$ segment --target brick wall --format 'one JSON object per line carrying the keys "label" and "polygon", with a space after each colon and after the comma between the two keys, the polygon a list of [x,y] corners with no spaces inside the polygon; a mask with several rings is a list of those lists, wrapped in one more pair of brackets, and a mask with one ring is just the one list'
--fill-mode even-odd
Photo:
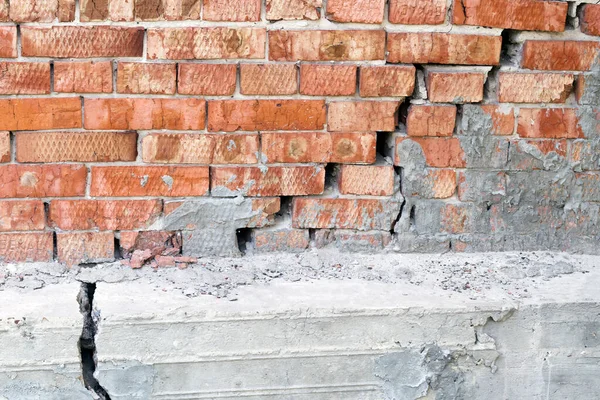
{"label": "brick wall", "polygon": [[0,261],[10,262],[58,260],[69,265],[125,259],[135,268],[144,264],[184,266],[199,255],[237,255],[244,251],[299,251],[312,247],[334,246],[347,251],[487,251],[551,249],[584,252],[600,252],[600,5],[547,0],[57,0],[0,0]]}

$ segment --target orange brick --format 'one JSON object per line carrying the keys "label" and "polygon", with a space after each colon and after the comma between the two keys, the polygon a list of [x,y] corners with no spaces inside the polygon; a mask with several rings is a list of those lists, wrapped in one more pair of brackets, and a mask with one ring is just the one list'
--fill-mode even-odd
{"label": "orange brick", "polygon": [[77,233],[59,233],[57,235],[57,257],[58,261],[65,264],[69,267],[84,263],[90,263],[109,262],[114,260],[114,256],[115,250],[114,245],[115,241],[113,232]]}
{"label": "orange brick", "polygon": [[112,69],[112,65],[111,61],[101,62],[86,61],[80,62],[66,62],[54,61],[54,89],[56,92],[75,93],[111,93],[113,90]]}
{"label": "orange brick", "polygon": [[268,166],[263,168],[257,167],[211,167],[211,195],[216,196],[234,197],[239,195],[250,196],[296,196],[320,194],[324,191],[325,175],[325,168],[321,166],[304,166],[284,167]]}
{"label": "orange brick", "polygon": [[273,61],[354,61],[384,60],[385,56],[385,43],[386,35],[384,30],[303,30],[299,31],[285,30],[270,30],[269,35],[269,59]]}
{"label": "orange brick", "polygon": [[447,11],[447,0],[390,0],[389,11],[389,22],[397,24],[420,25],[438,25],[444,23]]}
{"label": "orange brick", "polygon": [[17,162],[65,162],[69,161],[94,162],[135,161],[137,153],[137,134],[133,132],[25,132],[15,134]]}
{"label": "orange brick", "polygon": [[266,0],[266,14],[267,20],[300,20],[304,19],[311,20],[318,20],[320,17],[320,12],[319,8],[322,7],[322,0]]}
{"label": "orange brick", "polygon": [[452,136],[454,130],[457,112],[455,106],[442,105],[438,106],[422,105],[411,105],[409,109],[406,123],[408,136]]}
{"label": "orange brick", "polygon": [[376,133],[372,132],[353,133],[343,132],[331,132],[332,147],[329,162],[334,163],[371,163],[375,162],[376,156],[376,146],[377,138]]}
{"label": "orange brick", "polygon": [[53,226],[63,230],[85,230],[98,229],[102,231],[111,230],[132,230],[143,229],[149,226],[160,216],[162,209],[162,204],[160,200],[54,200],[50,202],[49,217],[49,223]]}
{"label": "orange brick", "polygon": [[5,163],[10,161],[11,157],[10,134],[9,132],[4,131],[0,131],[0,163]]}
{"label": "orange brick", "polygon": [[483,93],[486,76],[484,73],[476,72],[445,72],[427,71],[427,89],[430,102],[459,103],[476,103],[483,101]]}
{"label": "orange brick", "polygon": [[174,94],[176,90],[176,64],[163,64],[139,63],[119,62],[117,73],[117,93],[152,94]]}
{"label": "orange brick", "polygon": [[383,131],[392,132],[395,128],[397,120],[396,112],[400,106],[400,102],[394,101],[368,101],[352,102],[349,101],[345,102],[334,102],[329,104],[328,123],[328,131]]}
{"label": "orange brick", "polygon": [[[566,157],[568,150],[568,140],[546,139],[538,139],[536,140],[528,140],[522,141],[529,145],[537,147],[543,154],[547,155],[552,152],[557,154],[562,157]],[[518,146],[518,142],[516,145]]]}
{"label": "orange brick", "polygon": [[452,197],[455,194],[457,185],[456,180],[456,174],[454,170],[450,169],[428,169],[423,177],[419,178],[421,181],[419,186],[412,188],[417,189],[420,187],[430,188],[430,192],[426,193],[421,193],[417,192],[407,193],[405,194],[414,197],[422,197],[436,199],[444,199]]}
{"label": "orange brick", "polygon": [[536,0],[454,0],[453,11],[453,23],[459,25],[473,25],[520,30],[529,30],[563,32],[565,28],[568,8],[567,2]]}
{"label": "orange brick", "polygon": [[266,30],[262,28],[243,28],[209,27],[202,28],[194,27],[184,28],[157,28],[148,30],[147,47],[147,54],[149,59],[236,59],[240,58],[249,59],[261,59],[265,57]]}
{"label": "orange brick", "polygon": [[505,106],[487,105],[482,105],[481,108],[483,112],[491,116],[492,120],[492,133],[495,135],[511,135],[514,133],[515,121],[514,109],[510,108],[507,109]]}
{"label": "orange brick", "polygon": [[342,165],[339,180],[339,187],[340,193],[345,194],[383,196],[391,196],[394,192],[394,170],[393,166],[387,165],[366,165],[362,166],[356,165]]}
{"label": "orange brick", "polygon": [[111,130],[135,130],[158,129],[185,130],[200,130],[205,128],[205,100],[191,98],[179,99],[143,98],[128,98],[92,99],[86,98],[84,103],[85,109],[84,125],[86,129]]}
{"label": "orange brick", "polygon": [[301,64],[300,69],[300,93],[305,95],[326,96],[349,96],[354,94],[356,90],[357,66],[353,65],[328,65],[306,64]]}
{"label": "orange brick", "polygon": [[142,144],[144,162],[169,163],[215,164],[252,164],[258,162],[259,138],[258,134],[151,134],[144,137]]}
{"label": "orange brick", "polygon": [[43,27],[23,26],[21,30],[22,55],[28,57],[84,58],[97,57],[141,57],[143,52],[144,32],[144,27],[134,27],[130,28],[107,26],[61,26]]}
{"label": "orange brick", "polygon": [[210,96],[223,95],[233,95],[236,88],[237,74],[236,72],[237,68],[235,64],[197,64],[179,63],[178,88],[178,93],[190,95],[206,95]]}
{"label": "orange brick", "polygon": [[549,40],[527,40],[524,45],[521,65],[523,68],[539,70],[563,70],[586,71],[591,70],[594,62],[600,54],[600,42],[588,41],[571,41]]}
{"label": "orange brick", "polygon": [[36,233],[6,233],[0,234],[0,262],[4,262],[8,263],[15,262],[51,262],[53,259],[53,234],[50,232],[38,232]]}
{"label": "orange brick", "polygon": [[567,108],[563,109],[559,108],[521,108],[519,112],[517,129],[517,133],[522,137],[531,138],[581,138],[584,136],[579,123],[576,109]]}
{"label": "orange brick", "polygon": [[[444,168],[452,167],[453,168],[462,168],[466,167],[465,155],[462,149],[459,138],[412,138],[410,139],[420,145],[424,153],[427,165],[431,167]],[[398,146],[402,140],[406,140],[407,139],[399,136],[396,140],[396,146]],[[396,158],[395,165],[399,165],[401,161],[396,153]]]}
{"label": "orange brick", "polygon": [[14,198],[31,197],[37,198],[46,197],[72,197],[85,195],[87,176],[87,168],[82,165],[15,165],[11,164],[9,165],[0,166],[0,198]]}
{"label": "orange brick", "polygon": [[103,21],[108,19],[109,13],[109,6],[110,0],[101,1],[97,2],[92,0],[80,0],[80,21],[84,22],[95,21]]}
{"label": "orange brick", "polygon": [[582,11],[580,16],[581,30],[585,33],[589,35],[600,36],[600,4],[586,4],[582,6]]}
{"label": "orange brick", "polygon": [[[45,0],[21,0],[17,1],[10,1],[10,20],[16,22],[53,22],[55,18],[61,17],[59,21],[65,21],[65,13],[74,13],[75,5],[74,1],[70,0],[44,1]],[[73,19],[66,19],[67,21],[71,21]]]}
{"label": "orange brick", "polygon": [[261,5],[261,0],[204,0],[204,4],[203,19],[209,21],[260,21]]}
{"label": "orange brick", "polygon": [[19,99],[0,99],[0,130],[32,130],[81,128],[81,102],[79,98],[21,98]]}
{"label": "orange brick", "polygon": [[499,64],[502,41],[500,36],[475,35],[436,33],[420,33],[389,33],[387,45],[388,54],[387,61],[393,63],[445,64],[478,65],[495,65]]}
{"label": "orange brick", "polygon": [[0,62],[0,94],[46,94],[50,93],[50,63],[7,62]]}
{"label": "orange brick", "polygon": [[365,97],[408,96],[412,95],[415,85],[415,78],[416,70],[414,66],[374,66],[370,67],[360,67],[360,96]]}
{"label": "orange brick", "polygon": [[278,95],[295,94],[298,90],[296,64],[240,64],[240,93],[247,95]]}
{"label": "orange brick", "polygon": [[17,58],[17,31],[16,27],[12,26],[0,26],[0,58]]}
{"label": "orange brick", "polygon": [[43,230],[45,227],[45,215],[44,204],[40,201],[0,201],[0,232],[15,231],[26,231]]}
{"label": "orange brick", "polygon": [[310,244],[309,230],[287,229],[282,229],[280,230],[253,230],[252,235],[254,250],[258,252],[295,252],[302,251],[308,248]]}
{"label": "orange brick", "polygon": [[325,122],[325,102],[321,100],[226,100],[222,101],[210,101],[208,108],[208,131],[224,131],[229,132],[239,130],[249,131],[264,130],[318,130],[323,129]]}
{"label": "orange brick", "polygon": [[373,23],[378,24],[383,23],[385,0],[327,0],[326,16],[329,20],[339,22]]}
{"label": "orange brick", "polygon": [[527,103],[564,103],[569,96],[572,90],[574,82],[574,75],[570,74],[546,73],[517,73],[501,72],[498,77],[498,97],[500,102]]}
{"label": "orange brick", "polygon": [[91,181],[90,196],[120,197],[159,196],[181,197],[186,196],[203,196],[207,194],[209,189],[209,167],[187,167],[159,166],[145,167],[123,166],[109,166],[105,167],[91,167]]}

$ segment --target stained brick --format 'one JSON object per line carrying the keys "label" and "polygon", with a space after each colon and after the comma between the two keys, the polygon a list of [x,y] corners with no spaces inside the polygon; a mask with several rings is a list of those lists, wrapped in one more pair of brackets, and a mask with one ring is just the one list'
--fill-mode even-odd
{"label": "stained brick", "polygon": [[392,165],[365,165],[361,166],[357,165],[342,165],[339,180],[339,187],[340,193],[345,194],[381,196],[391,196],[394,192],[394,170]]}
{"label": "stained brick", "polygon": [[10,11],[9,16],[11,21],[18,22],[51,22],[56,18],[60,17],[60,21],[71,21],[70,14],[74,14],[75,5],[73,0],[57,0],[53,1],[41,0],[11,0],[9,9]]}
{"label": "stained brick", "polygon": [[521,65],[524,68],[539,70],[562,70],[589,71],[600,54],[600,42],[590,41],[571,41],[549,40],[529,40],[524,43]]}
{"label": "stained brick", "polygon": [[115,249],[114,246],[115,241],[113,232],[77,233],[57,233],[57,257],[58,261],[65,264],[69,267],[84,263],[92,263],[109,262],[114,260]]}
{"label": "stained brick", "polygon": [[0,58],[17,58],[17,31],[16,27],[12,26],[0,26]]}
{"label": "stained brick", "polygon": [[378,24],[383,21],[384,14],[385,0],[327,0],[326,16],[329,20],[339,22],[373,23]]}
{"label": "stained brick", "polygon": [[171,21],[176,20],[199,20],[202,6],[202,0],[135,0],[135,17],[137,20],[150,21],[167,20]]}
{"label": "stained brick", "polygon": [[113,91],[112,68],[112,64],[110,61],[100,62],[87,61],[79,62],[59,62],[54,62],[54,89],[56,92],[75,93],[110,93]]}
{"label": "stained brick", "polygon": [[357,66],[351,65],[329,65],[307,64],[301,64],[300,69],[300,93],[305,95],[326,96],[349,96],[354,94],[356,90]]}
{"label": "stained brick", "polygon": [[570,74],[544,73],[515,73],[501,72],[498,77],[498,97],[500,102],[529,103],[564,103],[570,94],[572,90],[574,82],[574,75]]}
{"label": "stained brick", "polygon": [[82,165],[16,165],[10,164],[8,165],[0,166],[0,198],[16,198],[31,197],[35,198],[48,197],[72,197],[85,195],[87,175],[87,168]]}
{"label": "stained brick", "polygon": [[0,94],[46,94],[50,93],[50,63],[7,62],[0,62]]}
{"label": "stained brick", "polygon": [[582,8],[580,19],[581,27],[581,31],[589,35],[600,36],[600,4],[584,4]]}
{"label": "stained brick", "polygon": [[454,130],[457,112],[455,106],[451,106],[443,105],[439,106],[425,105],[411,105],[408,112],[407,121],[407,134],[410,136],[451,136]]}
{"label": "stained brick", "polygon": [[465,72],[427,71],[427,89],[430,102],[461,103],[476,103],[483,101],[483,91],[486,77],[485,73],[475,72]]}
{"label": "stained brick", "polygon": [[318,20],[320,17],[320,7],[322,7],[322,0],[266,0],[266,16],[268,20],[300,20],[304,19],[311,20]]}
{"label": "stained brick", "polygon": [[9,162],[11,158],[10,137],[10,133],[5,131],[0,131],[0,163],[4,163]]}
{"label": "stained brick", "polygon": [[360,95],[363,97],[410,96],[414,92],[416,70],[414,66],[373,66],[369,67],[365,66],[360,68]]}
{"label": "stained brick", "polygon": [[197,64],[179,63],[178,90],[179,94],[216,96],[217,95],[231,95],[235,92],[237,79],[236,72],[237,68],[235,64]]}
{"label": "stained brick", "polygon": [[[80,19],[82,22],[97,21],[103,21],[108,19],[109,13],[109,6],[110,0],[99,1],[91,0],[80,0]],[[133,0],[130,1],[133,3]]]}
{"label": "stained brick", "polygon": [[401,102],[393,101],[369,101],[353,102],[348,101],[344,102],[333,102],[329,104],[328,123],[328,130],[333,132],[346,131],[385,131],[389,132],[394,131],[397,119],[395,115]]}
{"label": "stained brick", "polygon": [[203,19],[209,21],[260,21],[261,5],[261,0],[204,0]]}
{"label": "stained brick", "polygon": [[[411,138],[411,140],[419,144],[423,151],[427,165],[431,167],[444,168],[452,167],[455,168],[463,168],[466,166],[465,155],[458,138]],[[404,160],[400,160],[398,154],[396,154],[396,158],[395,165],[399,165]],[[406,140],[406,138],[398,137],[396,140],[396,145],[397,147],[402,140]]]}
{"label": "stained brick", "polygon": [[514,109],[509,107],[504,106],[490,105],[482,105],[481,108],[483,112],[491,116],[492,120],[492,133],[496,135],[513,135],[515,128],[515,118]]}
{"label": "stained brick", "polygon": [[415,180],[417,182],[406,179],[403,183],[403,188],[405,196],[435,199],[444,199],[452,197],[456,191],[456,172],[452,169],[427,169]]}
{"label": "stained brick", "polygon": [[438,25],[444,23],[447,11],[447,0],[390,0],[389,9],[389,22],[396,24],[421,25]]}
{"label": "stained brick", "polygon": [[77,128],[81,127],[81,102],[79,98],[22,98],[18,99],[0,99],[0,130],[32,130]]}
{"label": "stained brick", "polygon": [[583,137],[583,133],[579,124],[577,114],[575,109],[547,108],[521,108],[519,112],[518,121],[517,132],[521,137],[534,138],[579,138]]}
{"label": "stained brick", "polygon": [[252,237],[255,251],[260,252],[300,252],[308,248],[310,244],[310,239],[308,230],[290,229],[282,229],[278,230],[256,230],[252,232]]}
{"label": "stained brick", "polygon": [[240,64],[240,93],[247,95],[288,95],[297,93],[298,87],[297,69],[295,64]]}
{"label": "stained brick", "polygon": [[137,63],[119,62],[117,73],[117,92],[131,94],[174,94],[176,90],[176,64],[165,64]]}
{"label": "stained brick", "polygon": [[0,232],[17,231],[28,231],[43,230],[45,227],[45,217],[44,204],[40,201],[32,200],[22,201],[0,201]]}
{"label": "stained brick", "polygon": [[12,262],[50,262],[53,258],[53,234],[50,232],[39,232],[35,233],[4,233],[0,234],[0,261],[9,263]]}

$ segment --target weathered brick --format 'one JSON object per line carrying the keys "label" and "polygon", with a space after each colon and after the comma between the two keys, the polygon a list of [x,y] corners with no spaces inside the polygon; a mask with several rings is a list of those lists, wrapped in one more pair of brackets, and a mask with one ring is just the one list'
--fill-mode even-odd
{"label": "weathered brick", "polygon": [[325,102],[321,100],[225,100],[221,101],[210,101],[208,108],[208,131],[223,131],[230,132],[238,130],[248,131],[265,130],[318,130],[323,129],[325,122]]}
{"label": "weathered brick", "polygon": [[[452,167],[453,168],[463,168],[466,166],[465,155],[458,138],[411,138],[410,140],[419,144],[423,151],[427,165],[431,167],[444,168]],[[404,160],[400,160],[398,154],[396,154],[396,158],[395,165],[399,165]],[[407,140],[407,138],[399,137],[396,140],[396,145],[397,147],[402,140]]]}
{"label": "weathered brick", "polygon": [[50,63],[10,62],[0,62],[0,94],[46,94],[50,93]]}
{"label": "weathered brick", "polygon": [[[80,0],[80,21],[84,22],[95,21],[103,21],[108,19],[109,15],[109,6],[110,0],[99,1],[91,0]],[[130,2],[133,3],[133,0]]]}
{"label": "weathered brick", "polygon": [[19,99],[0,99],[0,130],[32,130],[81,128],[81,102],[79,98],[21,98]]}
{"label": "weathered brick", "polygon": [[492,117],[492,133],[495,135],[513,135],[515,128],[515,116],[514,109],[509,107],[504,106],[490,105],[482,105],[481,108],[484,113]]}
{"label": "weathered brick", "polygon": [[28,57],[84,58],[97,57],[139,57],[143,56],[144,28],[130,27],[96,26],[89,27],[85,26],[60,26],[44,27],[22,26],[21,34],[22,55]]}
{"label": "weathered brick", "polygon": [[15,134],[16,146],[16,158],[18,162],[66,162],[70,161],[93,162],[135,161],[137,153],[137,134],[133,132],[21,132]]}
{"label": "weathered brick", "polygon": [[261,5],[261,0],[204,0],[203,19],[209,21],[260,21]]}
{"label": "weathered brick", "polygon": [[435,199],[443,199],[452,197],[455,193],[456,189],[456,172],[452,169],[427,169],[415,179],[409,179],[405,177],[403,181],[403,188],[405,196]]}
{"label": "weathered brick", "polygon": [[388,55],[387,62],[398,63],[441,64],[482,65],[495,65],[499,64],[502,41],[501,36],[436,33],[389,33],[387,45]]}
{"label": "weathered brick", "polygon": [[600,36],[600,4],[586,4],[582,6],[580,18],[581,27],[581,31],[589,35]]}
{"label": "weathered brick", "polygon": [[258,134],[151,134],[144,137],[142,144],[143,152],[143,160],[147,162],[168,163],[215,164],[252,164],[258,161],[257,156],[259,148],[259,141]]}
{"label": "weathered brick", "polygon": [[176,90],[176,64],[163,64],[139,63],[119,62],[117,72],[117,92],[131,94],[174,94]]}
{"label": "weathered brick", "polygon": [[471,212],[469,212],[471,209],[469,204],[458,204],[445,204],[441,206],[439,216],[441,233],[457,234],[467,232],[473,222],[473,216]]}
{"label": "weathered brick", "polygon": [[351,133],[345,132],[332,132],[331,135],[332,146],[331,153],[329,160],[330,163],[371,163],[375,162],[376,156],[376,146],[377,138],[376,133],[372,132]]}
{"label": "weathered brick", "polygon": [[409,109],[406,124],[408,136],[451,136],[454,131],[457,111],[455,106],[443,105],[438,106],[428,105],[411,105]]}
{"label": "weathered brick", "polygon": [[59,0],[58,7],[57,15],[59,22],[70,22],[75,20],[75,10],[76,12],[75,0]]}
{"label": "weathered brick", "polygon": [[243,28],[209,27],[203,28],[188,27],[184,28],[157,28],[148,30],[147,47],[148,59],[234,59],[238,58],[251,59],[261,59],[265,57],[266,30],[262,28]]}
{"label": "weathered brick", "polygon": [[461,202],[479,202],[500,203],[506,194],[506,173],[503,171],[498,172],[490,171],[480,171],[466,170],[458,173],[458,196]]}
{"label": "weathered brick", "polygon": [[66,62],[54,61],[54,89],[56,92],[73,93],[110,93],[113,91],[112,68],[112,64],[110,61],[100,62],[89,61],[77,62]]}
{"label": "weathered brick", "polygon": [[156,196],[182,197],[187,196],[203,196],[207,194],[209,189],[209,167],[151,166],[145,167],[125,166],[91,167],[91,179],[90,196],[119,197]]}
{"label": "weathered brick", "polygon": [[385,31],[381,30],[316,30],[312,31],[306,30],[297,31],[287,30],[271,30],[269,34],[269,59],[273,61],[356,61],[383,60],[385,56]]}
{"label": "weathered brick", "polygon": [[9,12],[9,0],[1,0],[0,3],[0,20],[1,22],[5,22],[10,21]]}
{"label": "weathered brick", "polygon": [[383,22],[385,2],[385,0],[327,0],[326,16],[329,20],[337,22],[345,22],[368,23],[379,24]]}
{"label": "weathered brick", "polygon": [[0,232],[17,231],[28,231],[43,230],[45,227],[45,214],[44,205],[41,201],[33,200],[21,201],[0,201]]}
{"label": "weathered brick", "polygon": [[49,197],[72,197],[85,195],[87,175],[87,168],[82,165],[18,165],[10,164],[8,165],[0,166],[0,198],[15,198],[30,197],[34,198]]}
{"label": "weathered brick", "polygon": [[16,27],[12,26],[0,26],[0,58],[17,58],[17,31]]}
{"label": "weathered brick", "polygon": [[420,25],[435,25],[444,24],[447,11],[447,0],[390,0],[389,9],[389,22],[397,24]]}
{"label": "weathered brick", "polygon": [[353,95],[356,91],[357,66],[353,65],[329,65],[307,64],[300,64],[300,93],[305,95],[326,96],[348,96]]}
{"label": "weathered brick", "polygon": [[5,163],[10,161],[11,157],[10,133],[6,131],[0,131],[0,163]]}
{"label": "weathered brick", "polygon": [[324,191],[325,175],[325,170],[323,166],[303,166],[285,167],[269,166],[265,168],[255,167],[211,167],[211,194],[215,196],[234,197],[239,195],[250,196],[296,196],[316,194],[320,194]]}
{"label": "weathered brick", "polygon": [[403,97],[412,95],[415,85],[415,78],[416,70],[414,66],[366,66],[360,68],[360,93],[361,97],[393,97],[391,96]]}
{"label": "weathered brick", "polygon": [[236,74],[237,66],[234,64],[201,64],[179,63],[178,86],[178,93],[190,95],[205,95],[209,96],[226,95],[233,95],[236,89],[237,73]]}
{"label": "weathered brick", "polygon": [[278,230],[256,230],[252,232],[252,239],[255,251],[260,253],[267,252],[299,252],[308,248],[310,244],[309,230],[291,229],[280,229]]}
{"label": "weathered brick", "polygon": [[333,102],[329,104],[328,123],[328,130],[333,132],[340,131],[385,131],[390,132],[394,131],[397,120],[396,112],[400,106],[400,102],[394,101],[365,101],[355,102],[347,101],[345,102]]}
{"label": "weathered brick", "polygon": [[394,179],[395,175],[393,166],[389,165],[343,165],[340,170],[339,185],[340,193],[345,194],[381,196],[391,196],[394,192]]}
{"label": "weathered brick", "polygon": [[108,17],[111,21],[118,22],[133,21],[135,18],[134,12],[135,8],[135,0],[109,0],[108,9]]}
{"label": "weathered brick", "polygon": [[560,32],[565,30],[568,7],[567,2],[536,0],[454,0],[453,11],[453,23],[459,25],[475,25],[520,30],[531,30]]}
{"label": "weathered brick", "polygon": [[570,74],[546,73],[520,73],[501,72],[498,77],[498,97],[500,102],[529,103],[564,103],[572,91],[574,80],[574,75]]}
{"label": "weathered brick", "polygon": [[4,233],[0,234],[0,262],[4,262],[8,263],[15,262],[51,262],[53,259],[53,234],[50,232],[38,232],[36,233]]}
{"label": "weathered brick", "polygon": [[297,93],[298,89],[297,69],[295,64],[240,64],[240,93],[246,95],[287,95]]}
{"label": "weathered brick", "polygon": [[320,7],[322,7],[322,0],[266,0],[266,14],[267,20],[302,20],[300,19],[317,20],[320,18]]}
{"label": "weathered brick", "polygon": [[202,6],[202,0],[135,0],[135,16],[136,20],[150,21],[167,20],[199,20]]}
{"label": "weathered brick", "polygon": [[483,101],[483,93],[486,77],[485,73],[479,72],[459,72],[437,71],[427,71],[427,89],[430,102],[461,103],[476,103]]}
{"label": "weathered brick", "polygon": [[59,232],[57,235],[57,257],[58,261],[65,264],[69,267],[84,263],[90,263],[109,262],[114,260],[115,249],[114,246],[115,241],[113,232],[75,233],[63,233]]}
{"label": "weathered brick", "polygon": [[582,200],[590,202],[600,202],[600,174],[596,173],[587,173],[583,174],[577,174],[577,180],[581,183],[582,189]]}
{"label": "weathered brick", "polygon": [[63,230],[85,230],[98,229],[102,231],[111,230],[130,230],[143,229],[150,225],[160,216],[162,209],[162,204],[160,200],[54,200],[50,202],[49,217],[49,223],[53,226]]}
{"label": "weathered brick", "polygon": [[568,41],[554,40],[527,40],[524,45],[521,65],[523,68],[539,70],[562,70],[589,71],[600,54],[600,42],[590,41],[578,41],[572,40]]}
{"label": "weathered brick", "polygon": [[521,108],[519,113],[518,120],[517,132],[521,137],[534,138],[583,138],[583,133],[579,125],[576,109],[564,108]]}
{"label": "weathered brick", "polygon": [[55,18],[62,17],[60,21],[70,21],[73,19],[64,19],[69,12],[68,10],[72,9],[73,15],[75,7],[74,1],[68,0],[56,0],[52,1],[42,0],[11,0],[9,9],[10,11],[9,16],[11,21],[18,22],[52,22]]}
{"label": "weathered brick", "polygon": [[113,130],[169,129],[174,130],[200,130],[205,128],[205,100],[191,98],[179,99],[145,98],[106,98],[92,99],[86,98],[84,102],[85,112],[84,125],[86,129]]}
{"label": "weathered brick", "polygon": [[572,142],[571,150],[570,161],[576,164],[582,171],[596,170],[600,170],[600,143],[592,140],[576,140]]}

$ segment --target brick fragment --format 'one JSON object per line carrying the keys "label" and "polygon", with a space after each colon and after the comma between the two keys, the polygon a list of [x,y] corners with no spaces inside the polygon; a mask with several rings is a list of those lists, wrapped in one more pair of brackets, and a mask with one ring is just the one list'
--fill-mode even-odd
{"label": "brick fragment", "polygon": [[81,128],[81,102],[79,98],[20,98],[18,99],[0,99],[0,130],[29,130],[60,129]]}
{"label": "brick fragment", "polygon": [[483,93],[486,76],[484,72],[457,72],[427,71],[427,89],[430,102],[461,103],[476,103],[483,101]]}
{"label": "brick fragment", "polygon": [[34,200],[28,201],[0,201],[0,232],[17,231],[28,231],[43,230],[45,227],[45,215],[44,204],[40,201]]}
{"label": "brick fragment", "polygon": [[589,35],[600,36],[600,4],[586,4],[582,5],[582,9],[580,17],[581,31],[584,33]]}
{"label": "brick fragment", "polygon": [[113,91],[112,68],[112,64],[110,61],[100,62],[89,61],[77,62],[64,62],[56,61],[54,64],[54,89],[56,92],[71,93],[110,93]]}
{"label": "brick fragment", "polygon": [[237,68],[235,64],[201,64],[179,63],[178,88],[178,93],[190,95],[204,95],[208,96],[231,95],[235,92],[237,78],[236,74]]}
{"label": "brick fragment", "polygon": [[546,73],[517,73],[501,72],[498,77],[498,97],[500,102],[529,103],[564,103],[569,96],[572,90],[574,82],[574,75],[570,74]]}
{"label": "brick fragment", "polygon": [[113,232],[77,233],[59,233],[57,235],[57,257],[58,261],[65,264],[69,267],[84,263],[90,263],[109,262],[114,260],[115,249],[114,246],[114,236]]}
{"label": "brick fragment", "polygon": [[330,65],[308,64],[301,64],[300,69],[300,93],[305,95],[326,96],[349,96],[354,94],[356,90],[357,66],[353,65]]}
{"label": "brick fragment", "polygon": [[0,166],[0,198],[17,198],[30,197],[34,198],[51,197],[72,197],[85,195],[87,176],[87,168],[82,165],[18,165],[10,164],[8,165]]}
{"label": "brick fragment", "polygon": [[240,93],[246,95],[288,95],[297,93],[298,89],[297,76],[297,69],[295,64],[240,64]]}
{"label": "brick fragment", "polygon": [[519,113],[517,129],[518,136],[529,138],[551,138],[555,139],[560,138],[581,138],[584,136],[579,123],[576,109],[566,108],[521,108]]}
{"label": "brick fragment", "polygon": [[[444,168],[452,167],[453,168],[463,168],[466,166],[465,155],[458,138],[413,138],[409,139],[420,145],[424,153],[427,165],[431,167]],[[407,139],[399,136],[396,140],[396,148],[402,140],[406,140]],[[395,165],[400,165],[401,161],[398,154],[396,154],[396,158]]]}
{"label": "brick fragment", "polygon": [[0,163],[5,163],[10,161],[11,157],[10,134],[9,132],[5,131],[0,131]]}
{"label": "brick fragment", "polygon": [[68,17],[72,10],[73,14],[75,9],[74,1],[70,0],[56,0],[52,1],[42,0],[18,0],[20,1],[10,0],[9,14],[10,20],[14,22],[51,22],[60,16],[60,21],[72,21]]}
{"label": "brick fragment", "polygon": [[329,104],[328,123],[328,130],[333,132],[346,131],[385,131],[390,132],[394,131],[397,120],[396,112],[400,106],[400,102],[394,101],[368,101],[352,102],[348,101],[346,102],[333,102]]}
{"label": "brick fragment", "polygon": [[151,21],[166,20],[172,21],[185,20],[199,20],[202,6],[202,0],[135,0],[135,20]]}
{"label": "brick fragment", "polygon": [[0,26],[0,58],[17,58],[17,31],[16,27],[12,26]]}
{"label": "brick fragment", "polygon": [[389,11],[389,21],[395,24],[418,25],[435,25],[444,24],[447,11],[447,0],[390,0]]}
{"label": "brick fragment", "polygon": [[309,234],[308,230],[292,229],[280,229],[278,230],[256,230],[252,232],[252,240],[255,251],[259,253],[270,252],[299,252],[308,248],[310,244]]}
{"label": "brick fragment", "polygon": [[394,192],[394,179],[395,175],[393,166],[389,165],[343,165],[340,170],[339,185],[340,193],[345,194],[361,195],[380,196],[391,196]]}
{"label": "brick fragment", "polygon": [[593,66],[595,61],[600,54],[600,42],[592,41],[586,41],[536,40],[527,40],[524,44],[521,65],[524,68],[538,70],[558,70],[589,71]]}
{"label": "brick fragment", "polygon": [[50,94],[50,63],[10,62],[0,62],[0,94]]}
{"label": "brick fragment", "polygon": [[300,20],[304,19],[311,20],[318,20],[320,17],[320,7],[322,7],[322,0],[266,0],[266,16],[267,20]]}
{"label": "brick fragment", "polygon": [[412,95],[415,85],[415,78],[416,70],[414,66],[366,66],[360,68],[360,93],[361,97],[403,97]]}
{"label": "brick fragment", "polygon": [[163,64],[119,62],[117,72],[117,92],[131,94],[174,94],[176,90],[176,64]]}
{"label": "brick fragment", "polygon": [[428,105],[411,105],[409,109],[406,123],[408,136],[451,136],[454,131],[457,111],[455,106],[443,105],[438,106]]}
{"label": "brick fragment", "polygon": [[53,259],[53,234],[50,232],[39,232],[35,233],[4,233],[0,234],[0,262],[12,263],[21,262],[51,262]]}
{"label": "brick fragment", "polygon": [[204,0],[203,19],[209,21],[260,21],[261,5],[261,0]]}
{"label": "brick fragment", "polygon": [[326,16],[329,20],[337,22],[344,22],[367,23],[379,24],[383,22],[385,2],[385,0],[327,0]]}

